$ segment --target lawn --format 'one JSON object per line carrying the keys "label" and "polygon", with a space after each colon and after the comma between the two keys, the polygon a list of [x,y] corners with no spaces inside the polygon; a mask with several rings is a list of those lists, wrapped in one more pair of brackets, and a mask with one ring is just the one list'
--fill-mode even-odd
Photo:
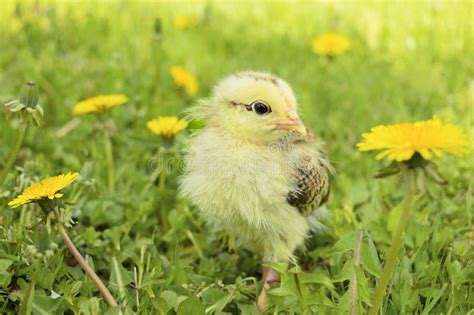
{"label": "lawn", "polygon": [[[375,160],[375,153],[359,152],[356,147],[363,133],[378,125],[431,119],[435,116],[464,128],[473,139],[474,75],[473,23],[474,7],[470,2],[407,1],[397,2],[366,1],[360,2],[215,1],[177,2],[125,1],[1,1],[0,5],[0,104],[18,98],[24,81],[36,81],[44,117],[41,126],[30,123],[15,162],[0,189],[0,314],[205,314],[257,314],[256,298],[261,274],[260,255],[224,235],[211,233],[190,202],[178,196],[177,185],[188,137],[203,124],[195,120],[171,142],[149,131],[146,121],[159,116],[186,117],[184,111],[209,94],[216,82],[232,72],[251,69],[271,72],[289,82],[297,95],[303,121],[326,145],[336,173],[331,179],[331,194],[327,207],[330,212],[325,231],[311,237],[305,251],[298,251],[299,266],[274,265],[282,277],[281,287],[271,290],[268,314],[365,314],[369,310],[399,220],[404,190],[396,176],[375,180],[375,173],[390,162]],[[473,227],[472,185],[474,158],[469,153],[463,157],[447,155],[432,160],[447,183],[441,185],[431,180],[425,193],[413,204],[406,231],[379,314],[468,314],[474,308]],[[70,172],[80,172],[80,177],[62,192],[63,210],[45,215],[37,203],[12,209],[7,204],[25,188],[41,179]],[[58,214],[76,246],[109,289],[120,307],[110,308],[63,243],[57,231]],[[73,115],[73,106],[85,98],[106,94],[125,94],[130,101],[100,114]],[[349,51],[329,58],[312,52],[312,39],[327,32],[342,34],[351,44]],[[0,165],[3,169],[19,128],[21,115],[2,108]],[[198,82],[197,92],[188,93],[174,82],[169,68],[183,66]]]}

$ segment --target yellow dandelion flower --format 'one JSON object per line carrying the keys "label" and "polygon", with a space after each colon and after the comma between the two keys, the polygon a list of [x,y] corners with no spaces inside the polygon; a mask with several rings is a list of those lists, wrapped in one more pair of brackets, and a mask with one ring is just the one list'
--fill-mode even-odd
{"label": "yellow dandelion flower", "polygon": [[195,25],[195,18],[191,16],[176,16],[173,21],[174,25],[177,29],[186,29],[191,27]]}
{"label": "yellow dandelion flower", "polygon": [[314,53],[322,55],[326,55],[331,56],[338,55],[343,53],[350,49],[351,45],[349,41],[343,36],[339,34],[335,33],[327,33],[313,39],[312,44],[312,48]]}
{"label": "yellow dandelion flower", "polygon": [[190,95],[196,95],[196,94],[198,90],[198,83],[197,81],[192,74],[183,67],[179,66],[172,66],[170,69],[170,74],[173,79],[177,85],[184,88],[186,92]]}
{"label": "yellow dandelion flower", "polygon": [[417,151],[425,160],[430,160],[435,155],[439,157],[444,152],[459,156],[468,152],[470,142],[466,133],[463,129],[448,122],[444,123],[436,117],[431,120],[421,121],[413,123],[406,123],[390,125],[387,126],[383,125],[372,128],[370,132],[362,135],[363,141],[357,144],[359,151],[384,150],[375,157],[378,159],[386,158],[400,162],[410,160]]}
{"label": "yellow dandelion flower", "polygon": [[128,97],[123,94],[117,94],[115,95],[100,95],[86,99],[76,104],[73,109],[73,113],[77,115],[78,114],[82,114],[94,112],[97,113],[101,113],[115,106],[121,105],[128,102]]}
{"label": "yellow dandelion flower", "polygon": [[175,116],[164,116],[153,119],[147,122],[147,126],[152,132],[165,138],[173,139],[178,133],[187,127],[188,123],[183,119],[179,119]]}
{"label": "yellow dandelion flower", "polygon": [[15,208],[25,204],[38,201],[46,198],[51,199],[60,198],[64,195],[58,192],[67,186],[77,179],[79,175],[77,172],[73,173],[69,172],[69,173],[57,176],[44,179],[37,183],[35,183],[29,187],[23,190],[23,192],[13,200],[8,203],[11,208]]}

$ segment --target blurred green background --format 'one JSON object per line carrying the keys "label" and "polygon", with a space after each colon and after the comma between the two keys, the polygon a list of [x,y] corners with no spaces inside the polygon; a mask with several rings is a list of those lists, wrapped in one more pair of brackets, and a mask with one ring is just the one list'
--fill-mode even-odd
{"label": "blurred green background", "polygon": [[[329,204],[332,214],[329,235],[317,239],[301,265],[305,271],[326,274],[336,285],[308,284],[308,296],[305,300],[289,291],[274,300],[277,309],[300,313],[318,311],[347,311],[349,279],[344,278],[345,266],[353,261],[352,250],[336,251],[332,247],[341,238],[353,239],[355,228],[366,230],[367,247],[375,242],[382,265],[389,242],[400,198],[395,181],[374,181],[373,174],[383,163],[375,161],[370,154],[356,152],[355,145],[363,132],[375,125],[429,119],[435,115],[450,120],[472,132],[474,87],[473,74],[473,6],[471,2],[414,1],[388,2],[373,1],[349,2],[326,1],[278,2],[209,1],[185,2],[117,1],[1,1],[0,6],[0,100],[16,98],[23,81],[34,80],[40,87],[40,103],[45,111],[45,125],[30,128],[17,163],[18,167],[2,189],[3,227],[4,238],[17,244],[0,246],[0,254],[17,257],[7,270],[14,281],[1,284],[0,311],[13,313],[30,278],[37,261],[45,270],[44,283],[37,283],[38,295],[60,311],[93,313],[104,305],[94,298],[93,288],[75,265],[72,272],[63,266],[64,247],[47,258],[28,258],[24,252],[27,245],[39,248],[33,207],[12,211],[5,204],[29,182],[63,172],[84,170],[84,164],[92,173],[68,194],[78,198],[72,212],[77,224],[74,229],[82,252],[91,255],[101,276],[116,281],[116,274],[123,273],[126,284],[111,289],[126,303],[129,312],[173,312],[184,299],[213,308],[209,311],[253,313],[252,296],[241,293],[237,276],[258,276],[259,258],[243,249],[228,254],[222,242],[210,235],[187,202],[176,199],[176,169],[163,192],[147,186],[150,181],[149,162],[162,142],[146,129],[146,121],[158,115],[178,115],[201,97],[206,97],[217,81],[232,72],[249,69],[272,72],[288,81],[296,91],[305,124],[327,143],[330,157],[337,171]],[[421,205],[409,225],[402,266],[397,267],[391,295],[383,306],[388,314],[404,312],[464,313],[473,306],[468,298],[472,288],[472,267],[466,268],[472,256],[472,174],[473,156],[462,158],[444,157],[437,162],[449,182],[448,186],[434,188],[433,198]],[[80,100],[97,94],[125,93],[131,101],[109,112],[116,130],[113,137],[118,193],[106,192],[102,141],[98,137],[93,116],[81,116],[79,125],[66,135],[57,132],[73,118],[71,107]],[[314,54],[311,49],[311,39],[327,32],[335,32],[345,36],[351,43],[350,51],[332,59]],[[185,66],[199,82],[198,96],[192,98],[177,87],[168,73],[172,65]],[[13,143],[17,120],[2,115],[0,157],[3,161]],[[377,272],[366,271],[358,311],[364,312],[377,279]],[[191,17],[196,23],[187,29],[176,28],[173,21],[178,16]],[[137,287],[134,271],[141,267],[148,282]],[[62,297],[52,302],[46,298],[52,289]],[[117,257],[121,268],[111,269],[110,257]],[[208,295],[198,294],[199,283],[205,283]],[[77,291],[71,293],[72,284],[81,282]],[[50,243],[56,242],[54,235],[47,234]]]}
{"label": "blurred green background", "polygon": [[[473,85],[472,80],[472,5],[468,2],[356,2],[157,2],[133,1],[66,3],[42,1],[21,1],[17,2],[2,2],[1,75],[2,97],[15,96],[25,78],[36,81],[42,88],[41,102],[48,113],[46,128],[56,128],[71,117],[71,108],[78,100],[98,94],[125,93],[132,99],[131,104],[115,112],[125,137],[132,135],[123,126],[136,127],[138,134],[145,119],[158,114],[176,114],[193,103],[195,99],[185,98],[177,92],[168,71],[171,65],[183,65],[193,73],[200,83],[199,97],[206,97],[217,80],[232,72],[249,69],[269,71],[287,80],[295,88],[306,123],[327,141],[335,161],[351,172],[350,160],[359,156],[352,149],[361,132],[376,124],[428,119],[435,115],[453,118],[455,122],[468,128],[472,114]],[[351,51],[332,62],[311,52],[311,38],[326,32],[337,32],[347,37],[352,45]],[[175,16],[191,16],[198,20],[197,26],[185,30],[177,29],[172,25]],[[158,34],[157,23],[163,26]]]}

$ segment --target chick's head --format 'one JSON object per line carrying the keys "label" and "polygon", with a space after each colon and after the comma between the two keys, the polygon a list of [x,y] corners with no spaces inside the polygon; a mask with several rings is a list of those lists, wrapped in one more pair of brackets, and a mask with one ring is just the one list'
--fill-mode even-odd
{"label": "chick's head", "polygon": [[262,144],[269,143],[278,139],[290,131],[305,137],[307,131],[297,113],[297,101],[291,88],[286,82],[268,73],[254,72],[242,72],[230,76],[221,81],[214,89],[211,98],[204,102],[204,119],[208,126],[217,128],[222,132],[239,140]]}

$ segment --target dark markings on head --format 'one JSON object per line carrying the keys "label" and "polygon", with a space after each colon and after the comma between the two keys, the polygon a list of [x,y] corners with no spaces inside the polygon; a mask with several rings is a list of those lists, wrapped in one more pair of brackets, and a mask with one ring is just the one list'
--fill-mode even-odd
{"label": "dark markings on head", "polygon": [[228,104],[232,106],[238,106],[240,105],[245,107],[247,111],[252,111],[252,105],[250,104],[241,103],[233,101],[227,101]]}
{"label": "dark markings on head", "polygon": [[[256,81],[264,81],[272,83],[277,89],[278,91],[285,101],[287,105],[291,107],[289,104],[290,100],[286,97],[287,92],[285,92],[284,85],[281,85],[278,78],[268,74],[249,72],[243,72],[245,73],[240,73],[233,75],[237,78],[250,78]],[[234,102],[228,102],[232,105],[243,105],[238,103]]]}
{"label": "dark markings on head", "polygon": [[279,86],[278,81],[276,78],[269,75],[265,75],[253,73],[246,73],[244,74],[238,74],[237,77],[240,78],[248,77],[253,79],[257,81],[262,80],[260,81],[265,81],[270,82],[276,86],[278,87]]}
{"label": "dark markings on head", "polygon": [[243,103],[242,103],[234,101],[227,101],[230,105],[234,106],[243,105],[241,106],[245,106],[247,107],[251,105]]}

